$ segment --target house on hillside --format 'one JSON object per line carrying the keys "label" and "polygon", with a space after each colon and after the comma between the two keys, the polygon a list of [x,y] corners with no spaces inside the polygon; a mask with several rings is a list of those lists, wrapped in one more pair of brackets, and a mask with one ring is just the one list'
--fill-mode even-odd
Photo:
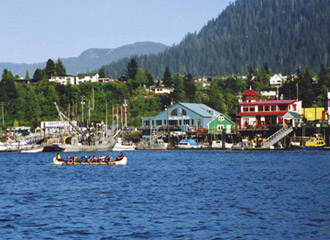
{"label": "house on hillside", "polygon": [[283,81],[286,79],[281,75],[283,74],[276,74],[272,76],[269,81],[270,83],[270,85],[281,86]]}
{"label": "house on hillside", "polygon": [[260,91],[260,93],[261,95],[269,100],[273,100],[278,99],[278,97],[279,89],[277,88],[262,88]]}
{"label": "house on hillside", "polygon": [[94,75],[79,75],[77,81],[76,85],[77,84],[79,84],[87,82],[92,82],[94,83],[99,82],[99,74],[97,73]]}
{"label": "house on hillside", "polygon": [[293,100],[272,100],[258,101],[258,94],[251,89],[242,94],[244,98],[242,102],[238,104],[240,111],[237,115],[240,119],[238,126],[239,129],[264,129],[279,124],[283,124],[283,117],[288,111],[297,113],[297,114],[301,115],[302,103],[301,101]]}
{"label": "house on hillside", "polygon": [[223,132],[227,133],[231,133],[233,132],[235,128],[235,124],[230,118],[230,117],[224,114],[221,113],[217,116],[214,119],[208,123],[208,133],[217,135],[218,134],[222,134]]}
{"label": "house on hillside", "polygon": [[162,85],[158,85],[150,87],[150,91],[155,93],[156,94],[169,94],[174,91],[172,90],[174,89],[166,87]]}
{"label": "house on hillside", "polygon": [[76,83],[77,77],[73,75],[58,75],[54,76],[51,76],[51,79],[50,77],[49,82],[53,82],[58,83],[64,85],[69,85],[67,84],[75,85]]}
{"label": "house on hillside", "polygon": [[218,117],[220,113],[204,104],[190,103],[178,103],[168,108],[167,108],[155,117],[146,117],[142,118],[142,128],[147,129],[167,129],[167,127],[171,129],[178,129],[182,131],[194,131],[198,130],[207,132],[208,127],[208,123],[213,120],[217,115]]}
{"label": "house on hillside", "polygon": [[87,82],[100,82],[99,79],[99,74],[94,74],[96,75],[77,75],[79,76],[73,75],[61,75],[51,76],[51,79],[50,77],[49,82],[53,82],[65,85],[71,84],[72,85],[76,85]]}

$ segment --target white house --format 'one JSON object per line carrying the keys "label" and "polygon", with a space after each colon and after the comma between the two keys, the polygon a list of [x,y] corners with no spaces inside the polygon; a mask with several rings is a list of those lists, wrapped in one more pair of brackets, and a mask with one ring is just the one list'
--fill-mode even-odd
{"label": "white house", "polygon": [[150,87],[150,91],[151,91],[157,94],[169,94],[174,91],[173,90],[173,89],[165,87],[166,86],[152,86],[154,87]]}
{"label": "white house", "polygon": [[282,85],[282,83],[284,79],[285,78],[281,75],[283,74],[277,74],[273,75],[270,79],[270,85]]}
{"label": "white house", "polygon": [[50,77],[49,82],[53,82],[65,85],[71,84],[72,85],[76,85],[87,82],[99,82],[99,75],[98,73],[92,76],[88,75],[85,76],[65,75],[51,76],[51,79]]}
{"label": "white house", "polygon": [[87,82],[99,82],[99,74],[97,73],[93,76],[88,75],[84,76],[80,76],[77,81],[77,84],[79,84]]}
{"label": "white house", "polygon": [[57,76],[51,76],[51,79],[50,77],[49,82],[53,82],[58,83],[64,85],[69,85],[67,84],[75,85],[76,83],[76,81],[75,81],[77,77],[76,76],[68,75],[59,75]]}

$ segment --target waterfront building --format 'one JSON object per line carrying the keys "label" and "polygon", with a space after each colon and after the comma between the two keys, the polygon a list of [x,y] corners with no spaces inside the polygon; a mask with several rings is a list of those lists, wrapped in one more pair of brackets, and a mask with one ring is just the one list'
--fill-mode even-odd
{"label": "waterfront building", "polygon": [[65,129],[67,129],[69,132],[74,131],[72,124],[75,126],[77,126],[77,121],[71,121],[71,125],[68,121],[42,121],[41,124],[41,128],[43,132],[47,135],[51,135],[58,136],[65,133]]}
{"label": "waterfront building", "polygon": [[327,119],[327,114],[325,114],[324,108],[319,107],[315,107],[313,108],[302,108],[302,114],[303,118],[304,118],[308,121],[325,121],[323,120]]}
{"label": "waterfront building", "polygon": [[231,119],[230,117],[224,114],[221,113],[208,123],[208,133],[211,134],[222,134],[223,132],[228,134],[233,132],[235,128],[235,124]]}
{"label": "waterfront building", "polygon": [[236,115],[239,117],[238,129],[265,129],[279,124],[283,124],[283,116],[288,112],[294,112],[301,115],[302,103],[301,101],[293,100],[268,100],[262,101],[258,100],[258,93],[250,89],[243,94],[243,102],[238,104],[240,112]]}
{"label": "waterfront building", "polygon": [[187,132],[188,131],[201,131],[208,132],[208,123],[213,120],[217,115],[218,117],[220,113],[204,104],[190,103],[179,103],[167,108],[155,117],[146,117],[142,118],[142,128],[145,129],[164,129],[164,130],[168,128],[172,129],[176,129]]}

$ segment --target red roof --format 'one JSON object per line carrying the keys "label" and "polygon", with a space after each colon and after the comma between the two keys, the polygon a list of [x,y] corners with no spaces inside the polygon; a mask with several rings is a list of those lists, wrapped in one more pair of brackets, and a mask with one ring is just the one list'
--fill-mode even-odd
{"label": "red roof", "polygon": [[241,112],[236,115],[237,116],[264,116],[268,115],[266,116],[273,115],[283,115],[288,111],[282,111],[278,112]]}
{"label": "red roof", "polygon": [[268,100],[264,101],[260,101],[248,102],[243,102],[237,105],[240,105],[238,106],[243,105],[250,105],[248,106],[255,105],[253,106],[258,105],[287,105],[292,104],[297,101],[295,100]]}
{"label": "red roof", "polygon": [[255,90],[250,89],[244,93],[243,96],[258,96],[259,94],[254,91]]}

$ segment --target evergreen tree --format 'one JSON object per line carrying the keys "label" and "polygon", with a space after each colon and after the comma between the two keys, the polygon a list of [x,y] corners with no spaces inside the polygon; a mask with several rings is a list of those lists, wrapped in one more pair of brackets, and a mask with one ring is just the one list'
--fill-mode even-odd
{"label": "evergreen tree", "polygon": [[33,81],[36,82],[40,81],[45,75],[45,71],[43,70],[39,70],[41,69],[37,68],[34,73],[33,77]]}
{"label": "evergreen tree", "polygon": [[171,73],[170,72],[168,67],[167,65],[163,76],[163,82],[164,86],[169,87],[173,86],[172,85]]}
{"label": "evergreen tree", "polygon": [[132,57],[129,62],[127,66],[127,75],[128,79],[135,79],[136,73],[137,75],[138,65],[136,59],[137,58]]}
{"label": "evergreen tree", "polygon": [[47,63],[46,64],[45,71],[46,75],[48,78],[48,79],[52,76],[56,75],[55,66],[55,64],[53,60],[52,59],[48,59]]}
{"label": "evergreen tree", "polygon": [[195,98],[196,90],[196,86],[195,84],[192,76],[191,73],[188,73],[188,74],[184,76],[184,84],[185,94],[189,102],[193,102],[194,98]]}
{"label": "evergreen tree", "polygon": [[29,72],[30,71],[26,70],[25,78],[26,80],[30,80],[30,77]]}
{"label": "evergreen tree", "polygon": [[98,72],[100,78],[106,78],[105,70],[104,67],[101,67]]}
{"label": "evergreen tree", "polygon": [[174,74],[173,79],[174,86],[174,90],[171,94],[171,96],[173,100],[175,103],[185,101],[186,95],[185,97],[184,85],[184,81],[181,75],[179,74]]}
{"label": "evergreen tree", "polygon": [[145,71],[148,81],[147,86],[153,86],[154,84],[154,79],[151,72],[148,70]]}
{"label": "evergreen tree", "polygon": [[56,75],[66,75],[66,69],[63,63],[60,59],[58,59],[55,65],[55,71]]}

